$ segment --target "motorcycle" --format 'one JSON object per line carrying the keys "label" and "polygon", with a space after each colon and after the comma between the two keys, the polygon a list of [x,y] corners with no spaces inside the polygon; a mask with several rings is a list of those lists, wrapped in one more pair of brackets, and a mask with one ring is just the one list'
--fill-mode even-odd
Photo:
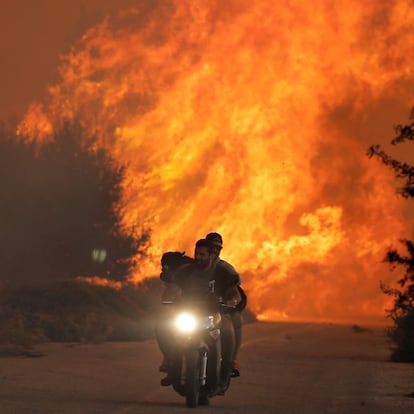
{"label": "motorcycle", "polygon": [[[220,312],[212,312],[194,304],[177,303],[170,301],[162,301],[163,305],[174,306],[167,322],[171,337],[171,346],[174,350],[174,356],[170,362],[170,368],[173,372],[172,386],[177,393],[185,398],[187,407],[195,408],[199,405],[208,405],[209,398],[219,395],[223,395],[229,384],[229,380],[223,385],[221,378],[221,366],[222,356],[220,327],[222,322],[222,316]],[[220,304],[223,308],[228,308],[228,305]]]}

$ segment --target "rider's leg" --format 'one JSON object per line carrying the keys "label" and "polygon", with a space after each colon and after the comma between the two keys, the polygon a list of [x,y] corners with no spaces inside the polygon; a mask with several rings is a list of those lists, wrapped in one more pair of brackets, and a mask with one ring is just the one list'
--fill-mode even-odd
{"label": "rider's leg", "polygon": [[222,319],[221,326],[221,332],[222,354],[222,363],[220,379],[220,385],[224,392],[227,387],[231,375],[232,369],[232,363],[234,354],[235,342],[235,335],[232,321],[230,315],[224,315]]}
{"label": "rider's leg", "polygon": [[240,376],[240,373],[237,358],[238,352],[240,348],[242,337],[242,327],[243,321],[241,313],[242,312],[236,311],[231,314],[231,315],[235,336],[235,344],[233,357],[232,366],[233,370],[232,375],[234,377]]}
{"label": "rider's leg", "polygon": [[159,320],[155,327],[155,334],[158,345],[163,355],[163,366],[165,363],[165,367],[160,367],[160,371],[167,372],[167,376],[161,380],[161,385],[166,386],[171,385],[173,381],[175,373],[173,362],[176,358],[175,351],[173,345],[171,329],[164,320]]}

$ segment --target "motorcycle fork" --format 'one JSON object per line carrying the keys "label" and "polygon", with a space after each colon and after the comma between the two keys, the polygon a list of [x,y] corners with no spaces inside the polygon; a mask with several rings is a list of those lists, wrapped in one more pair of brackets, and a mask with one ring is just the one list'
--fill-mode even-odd
{"label": "motorcycle fork", "polygon": [[207,351],[205,350],[203,350],[201,355],[200,378],[200,385],[203,386],[206,384],[207,372]]}

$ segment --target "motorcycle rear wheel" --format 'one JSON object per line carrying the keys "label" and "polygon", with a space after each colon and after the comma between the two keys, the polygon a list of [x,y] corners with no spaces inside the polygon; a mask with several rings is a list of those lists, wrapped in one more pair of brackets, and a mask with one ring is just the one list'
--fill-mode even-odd
{"label": "motorcycle rear wheel", "polygon": [[198,401],[198,405],[207,406],[209,405],[209,399],[207,395],[201,394]]}

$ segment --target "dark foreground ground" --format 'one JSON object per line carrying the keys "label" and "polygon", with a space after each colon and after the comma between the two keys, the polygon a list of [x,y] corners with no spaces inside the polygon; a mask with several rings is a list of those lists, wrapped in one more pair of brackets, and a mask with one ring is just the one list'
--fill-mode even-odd
{"label": "dark foreground ground", "polygon": [[[356,413],[395,414],[414,412],[414,365],[388,362],[388,344],[382,328],[358,329],[350,326],[280,323],[254,323],[245,326],[245,338],[240,354],[242,377],[233,380],[231,388],[225,396],[212,399],[209,407],[198,407],[202,412],[227,414],[232,413],[306,414],[315,413],[349,414]],[[181,413],[186,410],[183,399],[174,393],[172,389],[158,386],[161,375],[157,370],[161,357],[155,342],[151,340],[143,342],[88,344],[45,344],[38,347],[32,356],[0,358],[0,414],[106,414]]]}

